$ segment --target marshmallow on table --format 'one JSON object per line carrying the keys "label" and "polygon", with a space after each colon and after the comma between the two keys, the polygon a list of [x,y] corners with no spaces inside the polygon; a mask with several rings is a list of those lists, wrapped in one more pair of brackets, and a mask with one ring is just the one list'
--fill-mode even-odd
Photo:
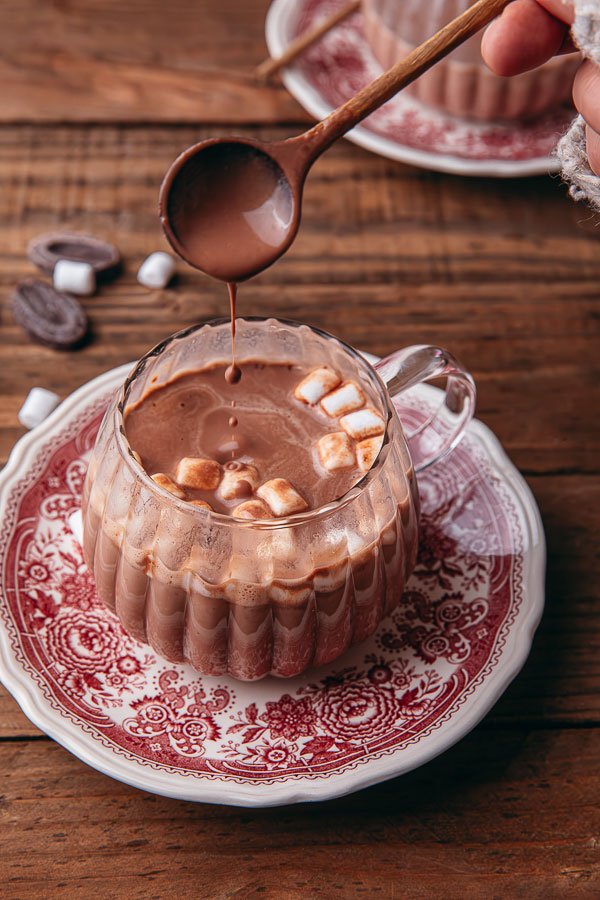
{"label": "marshmallow on table", "polygon": [[331,417],[339,417],[351,412],[364,406],[366,402],[366,398],[363,392],[357,384],[353,382],[346,382],[326,395],[321,401],[321,408]]}
{"label": "marshmallow on table", "polygon": [[232,512],[232,517],[251,520],[256,519],[265,519],[272,518],[273,514],[264,502],[259,499],[252,499],[239,504]]}
{"label": "marshmallow on table", "polygon": [[234,461],[226,464],[223,468],[223,477],[219,488],[219,492],[223,499],[227,500],[240,499],[250,496],[256,488],[259,482],[259,474],[257,468],[251,465]]}
{"label": "marshmallow on table", "polygon": [[56,264],[53,271],[53,285],[56,290],[78,295],[87,296],[93,294],[96,288],[96,277],[94,267],[87,262],[64,259],[59,259]]}
{"label": "marshmallow on table", "polygon": [[325,469],[329,471],[333,471],[350,467],[355,464],[355,454],[353,444],[347,434],[343,432],[337,432],[324,435],[318,440],[317,447],[320,460]]}
{"label": "marshmallow on table", "polygon": [[256,492],[259,498],[263,500],[272,511],[275,516],[285,516],[304,511],[309,507],[304,499],[286,479],[276,478],[266,482],[258,488]]}
{"label": "marshmallow on table", "polygon": [[169,253],[158,251],[149,255],[142,264],[139,269],[137,275],[137,281],[148,288],[157,289],[166,287],[174,275],[176,268],[175,260]]}
{"label": "marshmallow on table", "polygon": [[381,415],[374,409],[368,407],[343,416],[340,420],[340,425],[345,432],[356,441],[361,441],[370,437],[383,434],[385,430],[385,424]]}
{"label": "marshmallow on table", "polygon": [[185,499],[185,492],[167,475],[163,473],[154,473],[151,477],[154,482],[160,487],[172,494],[179,499]]}
{"label": "marshmallow on table", "polygon": [[60,403],[60,399],[58,395],[46,389],[38,387],[34,387],[30,391],[25,401],[18,414],[19,422],[26,428],[31,429],[43,422]]}
{"label": "marshmallow on table", "polygon": [[211,459],[186,457],[181,459],[178,464],[175,477],[178,484],[184,487],[199,490],[205,490],[209,491],[214,490],[218,487],[221,479],[221,467],[219,463]]}
{"label": "marshmallow on table", "polygon": [[294,392],[294,396],[299,400],[309,405],[314,405],[328,393],[339,385],[341,381],[340,377],[333,371],[325,367],[318,367],[309,373],[297,386]]}
{"label": "marshmallow on table", "polygon": [[81,510],[77,510],[76,512],[72,513],[68,520],[69,527],[74,537],[79,544],[83,547],[83,527],[82,514]]}
{"label": "marshmallow on table", "polygon": [[359,442],[356,447],[356,452],[358,464],[361,471],[366,472],[370,470],[381,448],[383,441],[383,435],[379,435],[373,437],[367,438]]}

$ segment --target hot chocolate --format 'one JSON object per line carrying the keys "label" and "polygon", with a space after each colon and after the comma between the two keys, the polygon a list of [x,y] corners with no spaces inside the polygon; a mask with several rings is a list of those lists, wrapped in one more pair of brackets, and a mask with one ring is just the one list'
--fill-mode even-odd
{"label": "hot chocolate", "polygon": [[[230,336],[227,323],[202,326],[176,336],[142,360],[107,413],[89,468],[83,498],[85,559],[93,571],[99,596],[115,611],[126,630],[171,661],[187,661],[204,674],[217,675],[228,672],[241,679],[257,679],[269,673],[288,677],[337,658],[350,644],[364,640],[399,601],[416,556],[418,509],[414,472],[398,420],[372,370],[341,343],[305,327],[277,321],[238,321],[240,383],[232,386],[224,377]],[[237,426],[230,425],[232,396],[236,401]],[[268,363],[253,354],[263,352]]]}
{"label": "hot chocolate", "polygon": [[[344,495],[371,465],[381,445],[385,422],[376,408],[377,401],[367,386],[343,380],[333,368],[324,366],[309,369],[292,363],[278,364],[245,359],[241,384],[233,384],[224,377],[225,364],[215,364],[199,370],[182,372],[168,382],[150,388],[124,412],[127,439],[151,477],[166,476],[188,501],[202,501],[216,512],[236,515],[241,502],[260,495],[260,485],[275,479],[289,483],[304,502],[297,501],[293,512],[317,508]],[[371,427],[366,435],[354,433],[352,413],[360,411],[359,421],[371,417]],[[266,518],[264,504],[243,508],[244,517]],[[226,485],[238,481],[238,489],[229,491]],[[281,513],[271,507],[274,518]],[[236,415],[230,414],[234,402]]]}

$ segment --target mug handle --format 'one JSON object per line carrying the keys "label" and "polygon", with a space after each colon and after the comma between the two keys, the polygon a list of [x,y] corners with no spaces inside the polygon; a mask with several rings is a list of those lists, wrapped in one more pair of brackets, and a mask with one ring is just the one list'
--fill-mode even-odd
{"label": "mug handle", "polygon": [[431,413],[426,420],[411,432],[405,432],[415,470],[419,472],[443,459],[460,441],[474,413],[476,398],[476,390],[473,378],[447,350],[434,346],[416,345],[397,351],[374,365],[375,369],[384,382],[392,401],[405,391],[419,384],[441,377],[447,377],[445,396],[438,409]]}

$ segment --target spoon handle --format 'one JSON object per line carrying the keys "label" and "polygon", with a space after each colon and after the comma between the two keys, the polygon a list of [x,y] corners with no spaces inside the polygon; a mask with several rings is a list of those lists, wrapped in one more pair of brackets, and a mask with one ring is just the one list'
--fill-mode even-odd
{"label": "spoon handle", "polygon": [[329,17],[321,21],[314,27],[302,33],[288,45],[284,52],[278,57],[273,58],[269,57],[256,68],[254,74],[258,79],[267,81],[277,72],[288,65],[310,46],[317,41],[338,24],[353,13],[359,10],[362,0],[350,0],[347,4],[337,10]]}
{"label": "spoon handle", "polygon": [[314,160],[336,140],[457,47],[477,32],[503,11],[511,0],[479,0],[462,14],[449,23],[392,67],[303,135],[304,140],[310,145],[310,157]]}

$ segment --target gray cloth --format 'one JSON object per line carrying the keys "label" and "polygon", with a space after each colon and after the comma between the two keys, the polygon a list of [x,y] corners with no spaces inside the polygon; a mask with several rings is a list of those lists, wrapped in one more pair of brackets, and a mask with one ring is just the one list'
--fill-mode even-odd
{"label": "gray cloth", "polygon": [[[556,152],[561,164],[563,177],[570,186],[569,193],[576,200],[585,200],[600,213],[600,177],[593,172],[589,165],[586,150],[585,122],[581,116],[577,116],[566,133],[559,142]],[[573,39],[585,57],[600,65],[600,0],[575,0],[576,17],[572,29]]]}
{"label": "gray cloth", "polygon": [[586,57],[600,64],[600,0],[575,0],[576,17],[572,29],[572,35],[576,44]]}

